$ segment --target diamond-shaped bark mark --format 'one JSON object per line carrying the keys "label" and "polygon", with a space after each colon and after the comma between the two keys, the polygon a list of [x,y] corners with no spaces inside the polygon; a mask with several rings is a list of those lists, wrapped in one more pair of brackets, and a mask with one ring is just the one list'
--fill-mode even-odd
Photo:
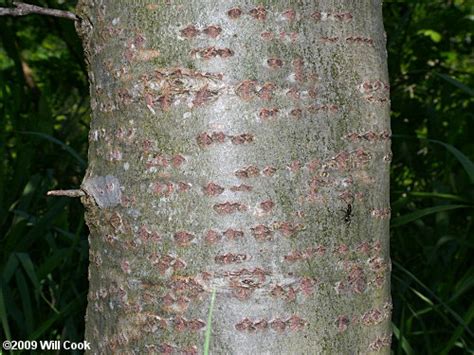
{"label": "diamond-shaped bark mark", "polygon": [[222,187],[216,184],[211,182],[212,183],[208,183],[203,189],[204,193],[209,196],[216,196],[222,194],[225,189]]}
{"label": "diamond-shaped bark mark", "polygon": [[221,234],[218,232],[213,230],[209,230],[206,234],[205,238],[205,242],[208,244],[215,244],[221,240],[222,238]]}
{"label": "diamond-shaped bark mark", "polygon": [[275,222],[273,225],[274,228],[279,230],[278,231],[286,237],[290,237],[296,233],[297,232],[303,229],[303,225],[301,224],[297,224],[290,222]]}
{"label": "diamond-shaped bark mark", "polygon": [[264,176],[265,176],[269,177],[274,175],[277,169],[276,168],[271,166],[268,166],[264,168],[262,172]]}
{"label": "diamond-shaped bark mark", "polygon": [[286,322],[279,318],[276,318],[270,322],[270,325],[272,329],[280,333],[285,331],[287,324],[286,326]]}
{"label": "diamond-shaped bark mark", "polygon": [[357,294],[362,294],[365,290],[367,286],[367,282],[365,274],[361,266],[353,266],[349,272],[347,279],[348,282],[352,291]]}
{"label": "diamond-shaped bark mark", "polygon": [[172,103],[172,97],[168,94],[166,94],[159,97],[158,97],[157,101],[163,111],[167,111],[169,110]]}
{"label": "diamond-shaped bark mark", "polygon": [[367,326],[375,325],[383,321],[384,319],[384,315],[380,310],[376,309],[373,309],[368,311],[361,316],[361,323]]}
{"label": "diamond-shaped bark mark", "polygon": [[267,101],[271,99],[273,94],[273,90],[274,90],[276,86],[272,83],[270,82],[266,82],[261,88],[258,92],[258,96],[263,100],[267,100]]}
{"label": "diamond-shaped bark mark", "polygon": [[173,166],[173,167],[178,168],[187,160],[181,155],[177,154],[172,157],[171,162]]}
{"label": "diamond-shaped bark mark", "polygon": [[248,287],[240,286],[236,286],[231,286],[232,290],[232,294],[237,298],[242,301],[250,298],[254,291],[254,289]]}
{"label": "diamond-shaped bark mark", "polygon": [[241,178],[248,178],[255,177],[259,176],[260,172],[258,168],[255,166],[252,165],[245,168],[241,169],[238,170],[234,173],[236,177]]}
{"label": "diamond-shaped bark mark", "polygon": [[351,20],[352,20],[353,17],[351,13],[347,12],[343,13],[334,13],[333,15],[335,19],[343,22],[347,22]]}
{"label": "diamond-shaped bark mark", "polygon": [[321,12],[317,11],[313,13],[312,13],[310,17],[314,20],[316,21],[320,21],[322,17],[322,16]]}
{"label": "diamond-shaped bark mark", "polygon": [[248,255],[244,254],[240,254],[226,253],[227,254],[217,255],[215,258],[215,262],[219,264],[241,263],[251,258]]}
{"label": "diamond-shaped bark mark", "polygon": [[185,231],[181,231],[176,233],[175,232],[174,239],[178,246],[183,247],[189,246],[191,242],[195,237],[194,235]]}
{"label": "diamond-shaped bark mark", "polygon": [[294,119],[300,119],[302,117],[302,113],[303,113],[302,109],[296,108],[297,109],[292,109],[289,113],[290,116]]}
{"label": "diamond-shaped bark mark", "polygon": [[181,34],[185,37],[189,39],[194,37],[198,35],[199,34],[199,30],[193,25],[190,25],[185,28],[181,30]]}
{"label": "diamond-shaped bark mark", "polygon": [[169,344],[165,343],[164,343],[159,346],[159,348],[160,354],[167,355],[171,355],[175,351],[175,347]]}
{"label": "diamond-shaped bark mark", "polygon": [[263,40],[268,41],[272,40],[274,37],[273,33],[269,31],[265,31],[260,34],[262,35],[260,35]]}
{"label": "diamond-shaped bark mark", "polygon": [[253,190],[253,187],[249,185],[242,184],[237,186],[233,186],[229,189],[233,192],[248,192]]}
{"label": "diamond-shaped bark mark", "polygon": [[285,10],[282,14],[285,19],[289,21],[292,21],[296,19],[296,14],[295,10],[291,9]]}
{"label": "diamond-shaped bark mark", "polygon": [[259,206],[265,212],[270,212],[273,208],[275,204],[274,203],[272,200],[266,200],[262,202],[261,202]]}
{"label": "diamond-shaped bark mark", "polygon": [[197,140],[198,145],[202,147],[210,146],[213,142],[212,138],[208,133],[204,132],[198,135]]}
{"label": "diamond-shaped bark mark", "polygon": [[191,277],[184,277],[176,276],[170,288],[178,295],[182,295],[184,294],[191,298],[195,298],[204,291],[203,287],[194,279]]}
{"label": "diamond-shaped bark mark", "polygon": [[213,207],[214,211],[218,212],[217,213],[222,215],[235,213],[238,212],[244,212],[247,210],[247,206],[244,205],[240,203],[234,202],[224,202],[226,203],[215,204]]}
{"label": "diamond-shaped bark mark", "polygon": [[256,329],[252,321],[248,318],[244,318],[244,319],[235,325],[236,330],[241,331],[255,331]]}
{"label": "diamond-shaped bark mark", "polygon": [[315,279],[308,277],[302,277],[300,281],[300,288],[303,293],[305,296],[309,296],[314,292],[314,288],[316,284],[316,283]]}
{"label": "diamond-shaped bark mark", "polygon": [[233,144],[238,145],[250,143],[252,143],[254,139],[254,136],[251,134],[245,133],[240,135],[234,136],[232,136],[231,141]]}
{"label": "diamond-shaped bark mark", "polygon": [[283,61],[281,59],[277,58],[271,58],[267,59],[267,64],[270,68],[275,69],[280,69],[283,65]]}
{"label": "diamond-shaped bark mark", "polygon": [[350,324],[350,320],[347,316],[343,315],[340,315],[336,320],[336,322],[335,322],[339,332],[341,333],[347,330],[347,329]]}
{"label": "diamond-shaped bark mark", "polygon": [[234,240],[245,237],[244,236],[244,232],[240,230],[235,230],[231,228],[229,228],[223,233],[225,237],[231,240]]}
{"label": "diamond-shaped bark mark", "polygon": [[262,6],[257,6],[257,7],[251,10],[250,11],[250,15],[257,20],[262,21],[264,21],[266,18],[266,9]]}
{"label": "diamond-shaped bark mark", "polygon": [[270,228],[264,225],[260,224],[252,228],[251,229],[252,236],[257,240],[260,241],[264,241],[271,240],[273,234]]}
{"label": "diamond-shaped bark mark", "polygon": [[223,59],[228,58],[234,55],[234,53],[231,49],[227,48],[218,48],[211,46],[213,47],[201,48],[196,48],[191,51],[191,55],[194,56],[198,53],[202,58],[207,60],[218,57],[225,58]]}
{"label": "diamond-shaped bark mark", "polygon": [[243,80],[235,89],[236,94],[242,99],[247,101],[251,99],[255,96],[256,92],[256,82],[251,80]]}
{"label": "diamond-shaped bark mark", "polygon": [[291,98],[295,100],[296,100],[300,99],[300,94],[299,90],[295,87],[291,87],[286,93],[286,96]]}
{"label": "diamond-shaped bark mark", "polygon": [[300,161],[296,160],[294,161],[292,161],[288,167],[288,168],[291,172],[295,172],[299,170],[301,170],[300,169],[302,165]]}
{"label": "diamond-shaped bark mark", "polygon": [[184,182],[178,182],[178,191],[180,192],[184,192],[189,191],[190,187],[191,189],[191,184]]}
{"label": "diamond-shaped bark mark", "polygon": [[279,285],[277,285],[271,290],[270,294],[274,297],[280,298],[284,296],[286,293],[283,287]]}
{"label": "diamond-shaped bark mark", "polygon": [[152,190],[154,194],[161,195],[167,197],[168,197],[173,193],[174,189],[174,187],[172,183],[168,182],[169,183],[154,182],[152,185]]}
{"label": "diamond-shaped bark mark", "polygon": [[192,102],[194,106],[201,106],[205,104],[215,97],[218,93],[216,91],[212,91],[208,89],[208,85],[205,85],[197,91],[195,96]]}
{"label": "diamond-shaped bark mark", "polygon": [[242,10],[240,8],[236,7],[229,10],[228,10],[227,14],[231,19],[235,19],[239,18],[242,14]]}
{"label": "diamond-shaped bark mark", "polygon": [[222,31],[222,28],[219,26],[213,25],[209,25],[211,26],[207,26],[203,31],[206,35],[212,38],[215,38],[219,36]]}
{"label": "diamond-shaped bark mark", "polygon": [[191,331],[198,331],[206,326],[205,322],[199,319],[192,319],[187,321],[187,328]]}
{"label": "diamond-shaped bark mark", "polygon": [[268,321],[264,319],[254,322],[253,324],[256,330],[264,330],[268,328]]}
{"label": "diamond-shaped bark mark", "polygon": [[286,322],[288,324],[290,331],[297,331],[301,330],[306,326],[307,322],[302,318],[298,316],[294,315],[290,317]]}
{"label": "diamond-shaped bark mark", "polygon": [[305,80],[304,69],[304,61],[300,58],[295,58],[292,63],[294,71],[295,71],[295,77],[297,81],[302,82]]}
{"label": "diamond-shaped bark mark", "polygon": [[279,110],[278,108],[262,108],[259,113],[259,115],[260,119],[265,120],[272,119],[276,118],[277,114],[278,114]]}

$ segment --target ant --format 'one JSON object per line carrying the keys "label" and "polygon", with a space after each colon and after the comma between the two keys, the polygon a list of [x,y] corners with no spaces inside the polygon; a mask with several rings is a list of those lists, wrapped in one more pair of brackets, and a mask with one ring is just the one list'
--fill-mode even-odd
{"label": "ant", "polygon": [[343,212],[345,212],[344,221],[349,225],[350,225],[352,216],[353,216],[352,209],[352,205],[350,202],[347,206],[346,210]]}
{"label": "ant", "polygon": [[353,206],[354,200],[353,198],[350,200],[352,201],[347,204],[347,208],[343,210],[345,215],[344,215],[343,219],[345,223],[347,223],[348,227],[351,223],[353,214]]}

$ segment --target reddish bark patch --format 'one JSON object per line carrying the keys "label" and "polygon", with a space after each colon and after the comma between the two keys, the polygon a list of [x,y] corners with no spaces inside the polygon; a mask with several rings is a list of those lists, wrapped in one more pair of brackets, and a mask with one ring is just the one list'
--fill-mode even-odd
{"label": "reddish bark patch", "polygon": [[239,230],[235,230],[230,228],[223,233],[225,237],[231,240],[235,240],[239,238],[243,238],[244,236],[244,232]]}
{"label": "reddish bark patch", "polygon": [[244,318],[244,319],[235,325],[236,330],[241,331],[252,331],[256,330],[256,329],[253,323],[250,319],[246,318]]}
{"label": "reddish bark patch", "polygon": [[188,26],[182,30],[181,29],[181,34],[185,37],[189,39],[194,37],[198,35],[199,34],[199,30],[193,25],[190,25]]}
{"label": "reddish bark patch", "polygon": [[277,318],[270,322],[270,324],[271,328],[276,331],[280,333],[284,332],[286,328],[286,322],[279,318]]}
{"label": "reddish bark patch", "polygon": [[291,87],[286,93],[287,96],[293,99],[298,100],[300,99],[300,94],[299,90],[295,87]]}
{"label": "reddish bark patch", "polygon": [[178,155],[173,156],[171,160],[173,167],[178,168],[187,160],[181,155],[177,154]]}
{"label": "reddish bark patch", "polygon": [[314,20],[316,21],[320,21],[322,16],[321,13],[322,12],[317,11],[313,13],[312,13],[310,17]]}
{"label": "reddish bark patch", "polygon": [[216,184],[211,182],[212,183],[208,183],[203,189],[204,193],[209,196],[216,196],[222,194],[225,189],[222,187]]}
{"label": "reddish bark patch", "polygon": [[234,55],[234,53],[231,49],[227,48],[206,47],[208,48],[196,48],[191,51],[191,55],[196,56],[194,55],[199,54],[202,58],[207,60],[218,57],[225,58],[226,58],[230,57]]}
{"label": "reddish bark patch", "polygon": [[191,331],[198,331],[206,326],[205,322],[199,319],[190,319],[192,320],[188,320],[186,323],[187,328]]}
{"label": "reddish bark patch", "polygon": [[235,91],[238,96],[242,99],[247,101],[248,100],[255,96],[256,90],[256,82],[251,80],[244,80],[236,87]]}
{"label": "reddish bark patch", "polygon": [[274,297],[275,297],[279,298],[284,296],[285,295],[285,291],[283,287],[279,285],[277,285],[271,290],[270,294]]}
{"label": "reddish bark patch", "polygon": [[336,320],[336,325],[338,329],[339,332],[341,333],[347,330],[348,326],[350,325],[350,321],[348,317],[344,315],[340,315]]}
{"label": "reddish bark patch", "polygon": [[229,189],[233,192],[248,192],[253,190],[253,187],[248,185],[242,184],[237,186],[233,186]]}
{"label": "reddish bark patch", "polygon": [[212,99],[217,93],[209,90],[207,85],[204,86],[197,91],[195,96],[192,102],[194,106],[201,106],[203,105]]}
{"label": "reddish bark patch", "polygon": [[275,69],[280,69],[283,65],[283,61],[281,59],[277,58],[271,58],[267,59],[267,64],[270,68]]}
{"label": "reddish bark patch", "polygon": [[202,147],[210,146],[213,142],[212,138],[208,133],[204,132],[198,135],[197,140],[198,145]]}
{"label": "reddish bark patch", "polygon": [[237,8],[233,8],[228,11],[227,14],[231,19],[235,19],[239,18],[242,14],[242,12],[240,8],[236,7]]}
{"label": "reddish bark patch", "polygon": [[262,319],[255,322],[253,324],[256,330],[264,330],[268,328],[268,324],[269,325],[267,320]]}
{"label": "reddish bark patch", "polygon": [[288,167],[288,168],[291,172],[295,172],[299,170],[300,170],[301,166],[301,162],[297,160],[293,161],[292,161]]}
{"label": "reddish bark patch", "polygon": [[181,231],[176,233],[175,232],[174,239],[178,246],[183,247],[189,246],[191,242],[195,237],[194,235],[185,231]]}
{"label": "reddish bark patch", "polygon": [[192,187],[191,186],[189,183],[183,182],[178,182],[178,190],[179,192],[183,192],[190,191],[188,190]]}
{"label": "reddish bark patch", "polygon": [[219,26],[213,25],[209,25],[211,26],[206,27],[203,31],[206,35],[212,38],[215,38],[219,36],[222,31],[222,28]]}
{"label": "reddish bark patch", "polygon": [[166,94],[159,97],[158,97],[157,101],[163,111],[168,111],[170,108],[172,103],[172,99],[170,95]]}
{"label": "reddish bark patch", "polygon": [[261,35],[260,35],[263,40],[268,41],[272,40],[274,36],[272,32],[268,31],[264,31],[266,32],[262,32]]}
{"label": "reddish bark patch", "polygon": [[240,203],[234,202],[235,203],[228,202],[224,202],[226,203],[216,204],[212,207],[217,213],[222,215],[235,213],[238,212],[244,212],[247,210],[247,206],[244,205]]}
{"label": "reddish bark patch", "polygon": [[351,13],[347,12],[343,12],[345,13],[334,13],[333,15],[336,20],[343,22],[347,22],[351,20],[352,20],[353,17]]}
{"label": "reddish bark patch", "polygon": [[215,258],[215,262],[221,264],[241,263],[251,258],[247,255],[245,254],[241,254],[225,253],[227,254],[217,255]]}
{"label": "reddish bark patch", "polygon": [[365,290],[367,286],[367,283],[365,274],[361,266],[354,265],[349,272],[349,274],[347,278],[347,280],[352,291],[357,294],[362,294]]}
{"label": "reddish bark patch", "polygon": [[294,315],[290,317],[286,322],[288,324],[290,331],[299,331],[303,329],[306,326],[307,322],[299,316]]}
{"label": "reddish bark patch", "polygon": [[253,236],[256,240],[260,241],[264,241],[271,240],[272,234],[273,234],[269,227],[261,224],[251,228],[252,237]]}
{"label": "reddish bark patch", "polygon": [[264,120],[276,118],[277,115],[279,111],[279,109],[275,108],[270,108],[272,109],[266,108],[262,108],[259,113],[259,115],[260,119]]}
{"label": "reddish bark patch", "polygon": [[300,119],[302,116],[302,109],[296,108],[297,109],[292,109],[289,113],[292,118],[296,119]]}
{"label": "reddish bark patch", "polygon": [[310,296],[314,291],[314,286],[316,285],[316,281],[313,279],[309,277],[302,277],[300,281],[300,286],[301,290],[305,296]]}
{"label": "reddish bark patch", "polygon": [[378,324],[384,320],[384,315],[380,310],[376,309],[373,309],[368,311],[361,316],[361,321],[365,326],[369,326]]}
{"label": "reddish bark patch", "polygon": [[295,58],[292,63],[295,73],[295,77],[297,81],[302,82],[305,80],[304,69],[304,61],[300,58]]}
{"label": "reddish bark patch", "polygon": [[267,100],[265,101],[271,100],[273,93],[274,88],[275,90],[275,84],[271,83],[272,82],[268,82],[264,84],[263,84],[262,88],[258,91],[258,96],[263,100]]}
{"label": "reddish bark patch", "polygon": [[269,200],[267,200],[260,203],[260,208],[265,212],[269,212],[273,209],[274,205],[275,205],[273,201]]}
{"label": "reddish bark patch", "polygon": [[282,14],[285,19],[289,21],[292,21],[296,19],[296,14],[295,10],[291,9],[285,10]]}
{"label": "reddish bark patch", "polygon": [[276,168],[271,166],[268,166],[264,168],[262,172],[264,176],[265,176],[269,177],[274,175],[277,169]]}
{"label": "reddish bark patch", "polygon": [[206,234],[205,238],[205,242],[208,244],[215,244],[221,240],[222,238],[221,234],[218,232],[213,230],[209,230]]}
{"label": "reddish bark patch", "polygon": [[262,21],[264,21],[266,18],[266,9],[262,6],[257,6],[257,7],[253,9],[249,12],[251,16],[257,20]]}
{"label": "reddish bark patch", "polygon": [[248,178],[255,177],[259,176],[260,172],[258,168],[255,166],[252,165],[245,168],[241,169],[238,170],[234,173],[236,177],[241,178]]}
{"label": "reddish bark patch", "polygon": [[239,145],[253,142],[254,138],[253,134],[245,133],[237,136],[233,136],[231,139],[231,142],[236,145]]}

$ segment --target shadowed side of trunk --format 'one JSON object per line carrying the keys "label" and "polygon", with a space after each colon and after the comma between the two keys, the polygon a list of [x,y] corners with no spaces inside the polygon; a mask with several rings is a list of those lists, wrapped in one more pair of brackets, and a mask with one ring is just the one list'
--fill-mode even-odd
{"label": "shadowed side of trunk", "polygon": [[212,290],[217,290],[212,325],[211,352],[236,354],[389,353],[390,319],[388,220],[390,214],[388,193],[390,153],[389,97],[384,34],[380,1],[216,1],[101,1],[80,1],[77,12],[84,19],[80,28],[89,62],[93,116],[90,134],[89,167],[83,183],[90,236],[90,284],[86,339],[92,343],[92,352],[201,353]]}

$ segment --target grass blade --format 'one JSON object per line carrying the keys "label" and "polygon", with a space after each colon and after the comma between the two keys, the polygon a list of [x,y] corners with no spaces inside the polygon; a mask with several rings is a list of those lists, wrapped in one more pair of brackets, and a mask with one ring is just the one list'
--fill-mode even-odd
{"label": "grass blade", "polygon": [[428,215],[436,213],[455,209],[464,208],[472,208],[472,206],[466,205],[439,205],[441,206],[436,206],[423,209],[401,216],[393,218],[391,222],[391,227],[393,228],[401,226],[421,218]]}
{"label": "grass blade", "polygon": [[445,74],[435,73],[435,75],[441,78],[469,95],[474,96],[474,90],[457,80]]}
{"label": "grass blade", "polygon": [[216,294],[216,290],[215,287],[212,291],[211,298],[207,322],[205,337],[204,350],[204,355],[208,355],[209,353],[210,340],[211,336],[212,316],[215,300]]}
{"label": "grass blade", "polygon": [[80,165],[83,170],[87,165],[84,159],[73,149],[69,146],[63,142],[52,136],[44,133],[39,132],[27,131],[18,132],[22,134],[32,135],[40,137],[60,146],[79,162]]}

